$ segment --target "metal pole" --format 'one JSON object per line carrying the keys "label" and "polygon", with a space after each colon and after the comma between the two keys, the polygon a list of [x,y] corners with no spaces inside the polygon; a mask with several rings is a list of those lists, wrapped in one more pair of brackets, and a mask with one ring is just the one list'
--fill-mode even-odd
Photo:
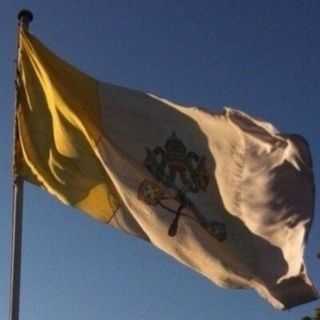
{"label": "metal pole", "polygon": [[[13,186],[12,209],[12,231],[11,254],[11,278],[9,314],[9,320],[19,320],[20,294],[21,264],[22,238],[23,207],[23,179],[16,174],[15,168],[17,168],[19,162],[17,158],[17,144],[18,130],[15,116],[14,118],[13,147],[14,152],[13,157],[13,173],[14,177]],[[26,10],[21,10],[18,15],[18,29],[17,46],[19,51],[20,41],[19,36],[20,32],[20,28],[27,32],[30,21],[31,22],[33,18],[31,11]],[[17,90],[15,100],[15,112],[19,105],[19,96]],[[17,76],[18,74],[18,61],[17,63]],[[18,51],[17,55],[19,55]]]}

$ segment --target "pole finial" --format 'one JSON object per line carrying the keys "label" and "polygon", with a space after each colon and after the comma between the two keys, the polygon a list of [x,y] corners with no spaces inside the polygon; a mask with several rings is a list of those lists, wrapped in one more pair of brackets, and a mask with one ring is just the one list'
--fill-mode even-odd
{"label": "pole finial", "polygon": [[28,29],[29,23],[32,22],[33,18],[33,16],[32,12],[26,9],[22,9],[18,14],[18,20],[20,25],[24,28]]}

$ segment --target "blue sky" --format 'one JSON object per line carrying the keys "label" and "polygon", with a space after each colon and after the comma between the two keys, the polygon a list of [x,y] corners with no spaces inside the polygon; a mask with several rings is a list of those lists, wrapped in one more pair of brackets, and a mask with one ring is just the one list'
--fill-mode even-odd
{"label": "blue sky", "polygon": [[[181,103],[219,109],[226,105],[233,106],[270,121],[282,131],[299,133],[306,137],[312,149],[316,182],[319,187],[320,87],[320,40],[320,1],[314,0],[214,1],[144,1],[60,1],[7,1],[1,4],[0,32],[1,36],[0,89],[1,116],[0,121],[0,195],[0,319],[7,319],[8,312],[11,217],[11,178],[10,174],[14,85],[14,63],[16,43],[16,15],[21,8],[30,8],[36,16],[30,30],[58,54],[98,79],[150,92]],[[21,313],[21,320],[108,319],[200,319],[298,319],[311,312],[318,303],[311,303],[286,312],[275,311],[253,291],[238,291],[221,289],[146,243],[128,236],[90,219],[76,210],[62,205],[34,186],[25,185]],[[316,259],[316,252],[320,250],[320,236],[319,197],[317,197],[314,222],[306,252],[306,259],[310,275],[320,288],[320,261]]]}

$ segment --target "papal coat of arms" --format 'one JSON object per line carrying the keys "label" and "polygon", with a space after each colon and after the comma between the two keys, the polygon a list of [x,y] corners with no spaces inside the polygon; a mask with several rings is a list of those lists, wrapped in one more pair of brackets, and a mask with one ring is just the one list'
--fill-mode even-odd
{"label": "papal coat of arms", "polygon": [[[157,182],[149,180],[143,180],[138,189],[138,195],[139,199],[152,206],[158,205],[167,210],[175,215],[168,231],[169,236],[175,236],[177,232],[178,228],[179,219],[181,215],[187,215],[182,211],[187,208],[193,213],[192,218],[197,222],[219,241],[224,241],[226,238],[226,231],[225,224],[215,221],[208,221],[199,211],[193,203],[188,197],[188,194],[196,194],[200,192],[206,192],[210,179],[205,156],[200,156],[192,151],[188,151],[185,145],[173,132],[166,142],[164,147],[157,146],[152,150],[146,147],[146,157],[144,161],[145,166]],[[164,202],[169,199],[173,199],[178,201],[179,205],[178,209],[174,209],[167,206]]]}

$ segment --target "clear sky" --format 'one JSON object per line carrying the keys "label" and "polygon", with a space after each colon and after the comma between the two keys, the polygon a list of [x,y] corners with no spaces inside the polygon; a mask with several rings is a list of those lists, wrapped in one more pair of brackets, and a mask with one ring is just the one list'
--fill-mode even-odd
{"label": "clear sky", "polygon": [[[225,105],[237,107],[250,114],[270,121],[282,131],[299,133],[306,137],[312,148],[316,183],[319,187],[320,131],[320,0],[237,0],[206,0],[190,1],[162,0],[48,1],[32,0],[28,1],[4,0],[1,5],[0,33],[1,37],[0,86],[0,182],[0,320],[8,317],[11,216],[11,178],[10,173],[14,87],[14,60],[16,52],[16,15],[21,8],[30,8],[36,16],[30,30],[58,54],[98,79],[150,92],[181,103],[219,109]],[[298,319],[311,312],[318,303],[311,303],[286,312],[276,311],[251,290],[236,291],[218,288],[204,278],[183,266],[150,245],[90,219],[76,210],[64,206],[36,187],[25,185],[21,314],[21,320],[112,319],[122,320],[159,319],[241,319]],[[315,259],[320,247],[320,234],[319,197],[317,197],[315,218],[306,252],[306,259],[310,276],[320,288],[320,260]]]}

